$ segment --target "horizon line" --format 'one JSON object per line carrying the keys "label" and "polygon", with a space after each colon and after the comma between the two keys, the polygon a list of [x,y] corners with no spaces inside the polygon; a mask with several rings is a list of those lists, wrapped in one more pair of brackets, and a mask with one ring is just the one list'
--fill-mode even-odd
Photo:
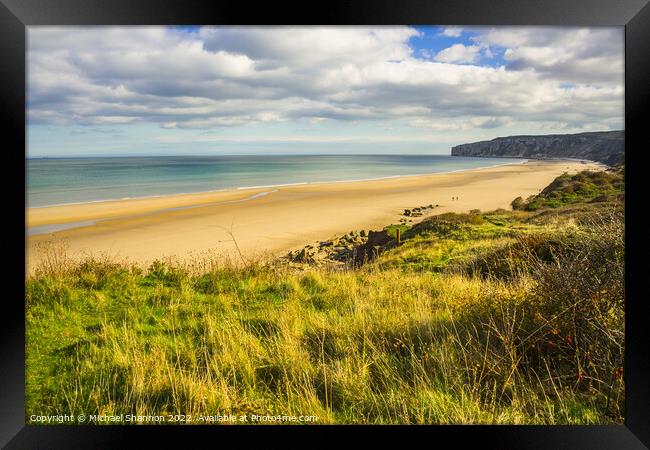
{"label": "horizon line", "polygon": [[107,158],[130,157],[211,157],[234,156],[453,156],[449,153],[305,153],[301,154],[291,153],[243,153],[239,154],[117,154],[95,155],[76,155],[40,156],[26,156],[25,159],[61,159],[84,158],[92,159],[93,158]]}

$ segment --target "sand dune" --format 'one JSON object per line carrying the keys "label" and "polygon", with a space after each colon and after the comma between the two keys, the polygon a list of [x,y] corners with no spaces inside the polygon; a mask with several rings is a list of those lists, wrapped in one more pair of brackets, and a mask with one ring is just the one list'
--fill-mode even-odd
{"label": "sand dune", "polygon": [[431,204],[440,204],[430,214],[453,211],[462,212],[472,209],[490,210],[501,207],[506,209],[515,197],[536,194],[561,173],[597,168],[597,164],[584,164],[574,161],[533,161],[525,163],[459,172],[368,181],[303,185],[202,193],[27,209],[27,227],[64,226],[80,222],[91,225],[26,237],[27,270],[32,271],[43,257],[42,246],[50,242],[65,242],[69,256],[106,255],[145,264],[163,256],[189,260],[203,253],[212,251],[234,256],[236,251],[233,235],[244,257],[256,257],[263,253],[276,254],[355,229],[379,229],[388,224],[398,222],[402,209]]}

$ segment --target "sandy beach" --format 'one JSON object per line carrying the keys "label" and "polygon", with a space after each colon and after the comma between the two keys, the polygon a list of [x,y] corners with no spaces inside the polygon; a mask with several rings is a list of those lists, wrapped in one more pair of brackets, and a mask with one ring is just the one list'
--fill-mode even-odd
{"label": "sandy beach", "polygon": [[[525,197],[537,193],[563,172],[574,173],[581,170],[599,168],[597,164],[572,161],[530,161],[525,163],[458,172],[366,181],[300,185],[165,196],[161,197],[32,208],[26,210],[27,227],[33,230],[48,230],[48,233],[27,235],[26,240],[27,271],[31,272],[43,257],[42,248],[53,243],[64,244],[69,257],[107,256],[145,265],[164,257],[189,260],[212,252],[238,258],[233,236],[242,254],[247,258],[280,254],[314,241],[321,240],[353,230],[380,229],[389,224],[398,222],[404,209],[431,204],[437,205],[428,215],[450,212],[465,212],[471,209],[490,210],[498,208],[510,208],[510,202],[517,196]],[[81,224],[86,226],[61,229]]]}

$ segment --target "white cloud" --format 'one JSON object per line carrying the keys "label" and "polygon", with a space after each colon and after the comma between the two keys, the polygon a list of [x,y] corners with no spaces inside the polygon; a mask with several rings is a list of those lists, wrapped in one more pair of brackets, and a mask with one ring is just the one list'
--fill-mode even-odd
{"label": "white cloud", "polygon": [[[622,34],[610,29],[589,30],[534,28],[500,29],[478,28],[462,30],[473,35],[474,45],[455,44],[424,60],[416,57],[408,40],[422,34],[411,27],[202,27],[198,33],[186,33],[159,27],[29,27],[28,80],[28,106],[30,123],[69,124],[112,124],[154,122],[165,128],[207,128],[290,121],[317,123],[325,121],[403,120],[415,127],[438,131],[498,127],[518,123],[555,123],[567,127],[621,127],[623,117]],[[475,66],[482,51],[486,58],[503,51],[504,67]],[[461,30],[450,26],[441,33],[447,36],[460,36]]]}
{"label": "white cloud", "polygon": [[461,36],[463,30],[461,28],[457,27],[445,27],[441,33],[441,35],[448,37],[457,37]]}
{"label": "white cloud", "polygon": [[473,63],[477,61],[479,54],[480,47],[476,45],[467,46],[459,43],[438,52],[434,59],[439,62],[452,63]]}
{"label": "white cloud", "polygon": [[608,28],[566,28],[532,27],[524,28],[501,27],[497,28],[478,28],[471,30],[478,34],[472,38],[477,44],[484,46],[497,46],[503,48],[508,69],[515,70],[533,69],[542,76],[570,81],[587,83],[604,82],[622,82],[624,66],[624,44],[622,27]]}
{"label": "white cloud", "polygon": [[419,53],[423,58],[427,59],[431,59],[433,55],[432,55],[430,51],[426,49],[421,49],[420,48]]}
{"label": "white cloud", "polygon": [[459,131],[472,130],[478,128],[490,129],[508,125],[513,122],[511,117],[503,116],[505,117],[459,117],[452,119],[416,119],[410,123],[413,127],[436,131]]}
{"label": "white cloud", "polygon": [[238,54],[244,54],[269,67],[276,67],[280,64],[293,69],[302,68],[311,68],[315,64],[326,64],[330,65],[347,64],[353,61],[358,64],[367,64],[381,60],[401,60],[409,57],[411,52],[407,42],[409,38],[419,35],[418,31],[409,27],[373,27],[328,26],[324,27],[203,27],[199,34],[203,41],[205,48],[211,51],[221,50]]}

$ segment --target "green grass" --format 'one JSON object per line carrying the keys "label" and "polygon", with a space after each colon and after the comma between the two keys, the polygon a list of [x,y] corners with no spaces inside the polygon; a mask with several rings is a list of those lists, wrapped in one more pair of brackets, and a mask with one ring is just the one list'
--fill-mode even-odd
{"label": "green grass", "polygon": [[404,232],[408,230],[409,226],[405,224],[393,224],[386,226],[384,229],[388,234],[391,238],[395,239],[397,230],[399,230],[402,237],[404,233]]}
{"label": "green grass", "polygon": [[614,200],[621,201],[624,190],[624,167],[609,171],[583,171],[574,175],[564,174],[558,177],[548,186],[537,195],[529,197],[525,202],[520,196],[512,202],[512,208],[529,211],[534,211],[544,208],[557,208],[567,205],[582,202],[606,202]]}
{"label": "green grass", "polygon": [[214,262],[202,271],[158,261],[147,270],[102,260],[69,263],[60,253],[26,282],[26,414],[89,414],[188,415],[229,414],[314,415],[318,423],[537,424],[623,423],[624,384],[618,368],[623,367],[623,224],[621,210],[583,202],[576,222],[576,204],[558,208],[566,214],[504,210],[435,216],[411,227],[400,225],[404,244],[386,251],[375,262],[353,270],[335,271],[312,267],[294,268],[276,262],[238,267]]}

